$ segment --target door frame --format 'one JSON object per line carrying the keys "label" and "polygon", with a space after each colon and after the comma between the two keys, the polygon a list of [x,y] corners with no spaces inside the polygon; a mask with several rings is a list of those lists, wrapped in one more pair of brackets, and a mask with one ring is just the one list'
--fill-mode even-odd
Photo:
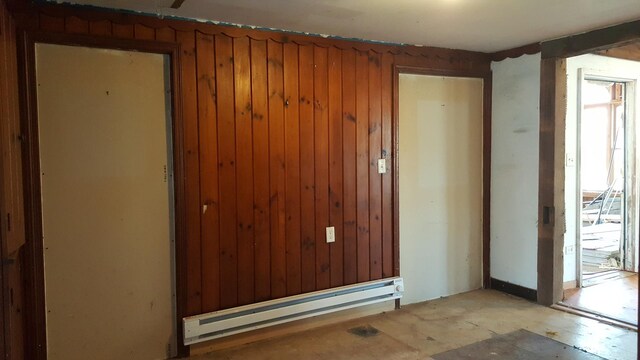
{"label": "door frame", "polygon": [[553,305],[563,299],[563,260],[565,208],[564,202],[565,160],[565,129],[566,89],[566,58],[616,47],[640,41],[640,20],[630,22],[548,41],[541,43],[540,105],[539,154],[538,229],[538,247],[537,260],[538,276],[537,285],[538,303],[545,305]]}
{"label": "door frame", "polygon": [[35,44],[39,43],[144,52],[168,55],[170,62],[169,66],[171,90],[171,116],[172,156],[168,160],[173,162],[174,180],[174,237],[175,271],[176,315],[177,356],[187,355],[188,349],[181,341],[183,337],[182,319],[186,313],[186,225],[184,145],[184,126],[182,114],[180,64],[180,44],[153,41],[113,38],[35,31],[25,31],[19,34],[18,49],[20,82],[21,122],[25,145],[24,153],[25,222],[27,242],[25,246],[24,271],[25,303],[25,337],[30,340],[26,345],[26,358],[42,360],[47,359],[46,330],[46,305],[45,301],[41,187],[37,107],[37,85],[35,63]]}
{"label": "door frame", "polygon": [[[581,172],[582,158],[581,154],[582,136],[581,132],[583,115],[582,89],[585,81],[592,80],[616,82],[625,84],[625,107],[624,130],[624,182],[623,186],[624,192],[622,211],[621,215],[623,222],[622,230],[623,236],[621,246],[621,270],[627,270],[628,261],[626,251],[630,245],[634,248],[635,244],[629,244],[636,232],[637,222],[637,210],[634,205],[627,204],[629,197],[636,197],[634,204],[637,203],[637,183],[635,177],[629,175],[636,171],[635,164],[629,160],[635,160],[635,153],[629,158],[635,148],[636,140],[635,132],[636,124],[629,121],[635,118],[635,105],[637,79],[628,77],[618,71],[605,71],[588,68],[579,68],[577,76],[576,123],[576,152],[575,161],[576,191],[576,247],[576,287],[581,288],[583,284],[582,253],[582,193]],[[635,258],[631,257],[631,266],[634,267]],[[631,211],[628,210],[631,205]]]}
{"label": "door frame", "polygon": [[[479,78],[483,80],[483,104],[482,145],[483,149],[482,160],[482,253],[482,280],[483,288],[491,288],[490,263],[490,208],[491,168],[491,126],[492,84],[492,73],[489,68],[485,71],[457,70],[446,70],[412,66],[393,65],[393,106],[392,129],[392,143],[393,149],[392,153],[393,169],[393,225],[394,263],[394,276],[400,276],[400,243],[399,182],[399,78],[400,74],[470,78]],[[396,308],[400,307],[400,302],[396,299]]]}

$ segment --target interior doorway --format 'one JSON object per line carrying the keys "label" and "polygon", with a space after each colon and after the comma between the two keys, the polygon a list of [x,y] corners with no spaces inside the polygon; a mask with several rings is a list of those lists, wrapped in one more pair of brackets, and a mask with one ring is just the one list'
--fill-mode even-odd
{"label": "interior doorway", "polygon": [[483,237],[483,79],[399,73],[398,83],[398,146],[400,265],[400,275],[404,278],[405,292],[400,302],[404,305],[477,289],[482,287]]}
{"label": "interior doorway", "polygon": [[634,138],[632,133],[626,131],[626,123],[629,119],[628,94],[632,89],[633,83],[612,79],[600,78],[584,73],[580,82],[579,151],[579,196],[580,205],[579,234],[580,248],[578,265],[579,269],[578,286],[585,287],[595,285],[613,277],[622,276],[621,271],[632,265],[631,260],[625,257],[625,249],[632,244],[627,230],[633,219],[627,218],[626,213],[634,210],[633,201],[628,202],[626,195],[632,186],[626,164],[634,161],[634,154],[627,150]]}
{"label": "interior doorway", "polygon": [[160,54],[36,43],[35,52],[42,217],[42,232],[48,359],[168,358],[176,355],[177,343],[174,237],[171,97],[169,56]]}
{"label": "interior doorway", "polygon": [[[636,145],[637,132],[636,109],[638,101],[636,87],[640,63],[592,54],[567,59],[567,122],[566,185],[567,232],[565,239],[565,292],[561,304],[619,322],[637,326],[637,279],[638,195],[637,170],[638,159]],[[576,219],[572,224],[569,219]],[[575,192],[570,190],[575,186]]]}

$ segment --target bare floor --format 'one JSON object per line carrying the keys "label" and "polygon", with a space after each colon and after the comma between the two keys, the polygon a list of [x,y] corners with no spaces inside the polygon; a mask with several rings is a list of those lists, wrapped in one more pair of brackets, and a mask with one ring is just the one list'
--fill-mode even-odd
{"label": "bare floor", "polygon": [[[560,347],[574,352],[567,355],[557,355],[552,358],[588,359],[601,357],[607,359],[625,360],[637,359],[637,333],[632,331],[604,324],[597,321],[545,307],[494,290],[479,290],[432,301],[406,306],[399,310],[349,321],[243,346],[224,350],[193,358],[200,360],[226,359],[230,360],[251,359],[300,359],[319,360],[364,359],[407,360],[436,358],[445,359],[454,350],[473,345],[486,340],[499,339],[502,343],[531,334],[538,343],[546,338],[559,342]],[[504,359],[521,358],[522,349],[512,345],[514,353],[497,356],[496,352],[487,353],[494,359]],[[537,354],[535,347],[528,349],[529,355],[526,359],[546,359],[548,354]],[[479,353],[474,358],[485,358]]]}

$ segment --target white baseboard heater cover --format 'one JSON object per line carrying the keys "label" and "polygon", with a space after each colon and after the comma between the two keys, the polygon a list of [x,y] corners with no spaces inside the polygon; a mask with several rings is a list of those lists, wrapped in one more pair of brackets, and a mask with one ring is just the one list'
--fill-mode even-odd
{"label": "white baseboard heater cover", "polygon": [[309,293],[264,302],[183,318],[184,334],[184,344],[188,345],[292,321],[371,304],[401,298],[404,290],[402,277],[395,277]]}

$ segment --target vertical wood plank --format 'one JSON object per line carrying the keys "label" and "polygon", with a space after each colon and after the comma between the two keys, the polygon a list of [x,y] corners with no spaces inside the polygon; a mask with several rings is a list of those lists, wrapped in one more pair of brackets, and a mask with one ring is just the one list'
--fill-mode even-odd
{"label": "vertical wood plank", "polygon": [[301,240],[300,217],[300,178],[299,117],[299,97],[298,44],[288,43],[284,45],[284,57],[283,61],[284,71],[284,88],[285,108],[284,112],[285,140],[286,197],[286,229],[285,233],[286,243],[286,255],[287,295],[299,294],[301,290],[301,263],[300,252]]}
{"label": "vertical wood plank", "polygon": [[330,245],[330,281],[331,287],[343,286],[344,282],[344,272],[343,268],[344,254],[343,179],[343,127],[342,104],[342,50],[331,46],[328,51],[328,95],[329,135],[329,201],[330,213],[329,224],[335,228],[336,241]]}
{"label": "vertical wood plank", "polygon": [[201,264],[200,203],[199,180],[200,173],[199,164],[199,149],[198,114],[195,47],[195,36],[193,32],[180,32],[176,37],[181,46],[181,62],[182,94],[184,133],[184,157],[186,176],[185,185],[190,191],[186,192],[185,200],[186,204],[186,227],[187,285],[187,302],[186,307],[187,315],[193,315],[201,313],[202,308],[201,289]]}
{"label": "vertical wood plank", "polygon": [[329,246],[326,242],[326,228],[329,224],[329,186],[328,175],[329,169],[328,136],[328,53],[326,48],[314,46],[314,102],[315,142],[315,191],[316,243],[316,290],[330,288],[330,253]]}
{"label": "vertical wood plank", "polygon": [[492,75],[490,71],[483,79],[483,134],[482,145],[483,149],[482,170],[482,185],[483,189],[482,198],[482,261],[483,288],[491,288],[491,277],[490,270],[491,250],[490,246],[491,232],[490,220],[491,218],[491,156],[492,132]]}
{"label": "vertical wood plank", "polygon": [[208,312],[220,309],[219,246],[219,216],[218,175],[217,133],[216,104],[214,42],[214,36],[196,32],[197,66],[198,113],[200,161],[200,185],[201,201],[203,208],[201,214],[201,249],[202,295],[202,312]]}
{"label": "vertical wood plank", "polygon": [[11,215],[11,225],[6,222],[0,221],[0,236],[3,240],[3,246],[1,252],[4,258],[12,259],[15,263],[2,269],[0,284],[6,292],[0,295],[3,305],[7,305],[0,316],[0,323],[5,334],[4,341],[0,346],[6,358],[25,359],[24,348],[24,314],[22,310],[24,306],[21,267],[21,248],[25,242],[24,212],[21,143],[19,139],[20,129],[16,48],[16,31],[14,23],[8,11],[0,3],[0,166],[0,170],[2,177],[0,184],[0,212],[5,218]]}
{"label": "vertical wood plank", "polygon": [[[5,217],[5,212],[12,213],[13,207],[11,196],[12,192],[11,183],[12,183],[11,168],[12,159],[11,134],[11,96],[13,92],[10,85],[9,76],[13,70],[9,67],[11,57],[9,49],[10,36],[9,32],[10,28],[10,20],[9,15],[6,11],[3,4],[0,4],[0,76],[0,124],[0,171],[2,171],[0,183],[2,193],[0,193],[0,216]],[[5,251],[4,244],[12,241],[12,232],[4,221],[0,225],[0,235],[3,242],[1,251],[3,256]],[[6,286],[6,267],[1,272],[3,281],[0,281],[0,286],[2,286],[0,298],[4,299],[4,295],[3,291]],[[7,327],[4,326],[8,320],[4,311],[4,303],[2,303],[2,313],[0,317],[3,321],[0,325],[3,325],[2,330],[6,331]],[[5,346],[5,341],[0,345]]]}
{"label": "vertical wood plank", "polygon": [[111,22],[107,20],[101,20],[97,21],[93,21],[89,22],[89,32],[93,35],[111,35]]}
{"label": "vertical wood plank", "polygon": [[250,40],[247,36],[233,39],[233,55],[235,90],[236,153],[237,210],[238,282],[238,306],[254,302],[254,246],[253,191],[253,169],[252,128],[251,111],[252,107],[251,96],[251,75]]}
{"label": "vertical wood plank", "polygon": [[216,81],[218,124],[219,183],[220,215],[220,304],[222,309],[237,306],[238,284],[236,229],[237,210],[236,197],[236,163],[234,93],[234,81],[233,46],[232,39],[224,35],[215,35]]}
{"label": "vertical wood plank", "polygon": [[370,280],[369,248],[369,172],[370,168],[369,161],[369,76],[368,53],[358,51],[356,58],[356,153],[357,159],[356,168],[357,174],[356,178],[357,186],[357,274],[358,283]]}
{"label": "vertical wood plank", "polygon": [[160,41],[169,42],[175,42],[175,37],[176,31],[169,27],[164,27],[162,28],[156,29],[156,40]]}
{"label": "vertical wood plank", "polygon": [[88,21],[78,18],[74,16],[69,17],[65,18],[65,32],[72,34],[87,34],[89,31],[89,26]]}
{"label": "vertical wood plank", "polygon": [[[0,71],[3,75],[0,82],[0,140],[1,148],[0,169],[3,173],[2,190],[5,197],[0,197],[1,203],[2,216],[11,217],[11,227],[7,221],[0,221],[4,249],[6,257],[15,257],[15,252],[24,242],[24,234],[21,234],[22,214],[21,184],[20,180],[21,168],[20,144],[18,139],[19,131],[19,118],[17,109],[18,101],[17,92],[18,88],[16,76],[17,72],[15,46],[15,34],[11,18],[6,11],[0,20]],[[1,6],[0,11],[5,11]]]}
{"label": "vertical wood plank", "polygon": [[356,155],[356,84],[355,53],[354,49],[342,50],[342,112],[343,134],[343,192],[344,226],[343,234],[344,248],[344,284],[352,284],[357,282],[357,233],[356,222],[357,218]]}
{"label": "vertical wood plank", "polygon": [[135,24],[134,27],[134,37],[139,40],[154,40],[155,38],[155,29],[146,26],[141,24]]}
{"label": "vertical wood plank", "polygon": [[[134,37],[134,29],[133,25],[127,24],[123,24],[113,23],[112,26],[112,32],[115,37],[121,38],[130,39]],[[176,39],[179,41],[180,43],[180,39]]]}
{"label": "vertical wood plank", "polygon": [[392,91],[393,77],[392,73],[393,57],[389,52],[382,54],[381,83],[381,115],[382,147],[381,158],[386,159],[386,164],[387,172],[382,175],[382,277],[385,278],[393,276],[393,264],[394,260],[393,247],[393,182],[392,184],[393,174],[392,169],[394,169],[392,150]]}
{"label": "vertical wood plank", "polygon": [[[12,162],[11,166],[12,178],[13,217],[12,221],[14,226],[12,241],[7,243],[7,250],[13,252],[17,251],[26,243],[24,202],[23,173],[22,142],[20,138],[21,131],[20,103],[19,90],[17,44],[18,39],[16,26],[12,18],[8,23],[8,40],[9,68],[10,70],[8,78],[10,86],[13,90],[10,93],[9,99],[11,107],[11,114],[12,128],[11,132]],[[15,303],[13,308],[19,312],[13,314],[17,316],[22,316],[19,309],[22,303]],[[21,278],[15,278],[16,282],[21,281]],[[21,350],[17,350],[15,354],[19,354]],[[15,292],[22,292],[22,289]],[[16,297],[21,295],[16,294]]]}
{"label": "vertical wood plank", "polygon": [[269,122],[270,180],[271,248],[271,292],[272,298],[278,298],[286,295],[286,255],[285,222],[285,189],[284,128],[284,100],[283,77],[283,45],[268,39],[267,43],[268,65]]}
{"label": "vertical wood plank", "polygon": [[380,85],[381,78],[380,69],[381,55],[370,50],[369,55],[369,166],[369,191],[370,219],[369,223],[370,229],[370,272],[371,280],[382,278],[382,248],[381,193],[382,186],[381,176],[378,172],[377,165],[377,161],[381,156],[381,89]]}
{"label": "vertical wood plank", "polygon": [[314,103],[314,49],[313,44],[299,47],[299,69],[300,139],[300,171],[301,193],[300,197],[301,219],[301,288],[302,293],[316,290],[315,241],[315,172]]}
{"label": "vertical wood plank", "polygon": [[263,301],[271,298],[271,270],[270,219],[269,195],[270,187],[269,164],[269,134],[267,88],[267,54],[266,41],[251,40],[252,115],[253,133],[253,158],[254,180],[254,213],[255,247],[254,259],[255,263],[255,301]]}

